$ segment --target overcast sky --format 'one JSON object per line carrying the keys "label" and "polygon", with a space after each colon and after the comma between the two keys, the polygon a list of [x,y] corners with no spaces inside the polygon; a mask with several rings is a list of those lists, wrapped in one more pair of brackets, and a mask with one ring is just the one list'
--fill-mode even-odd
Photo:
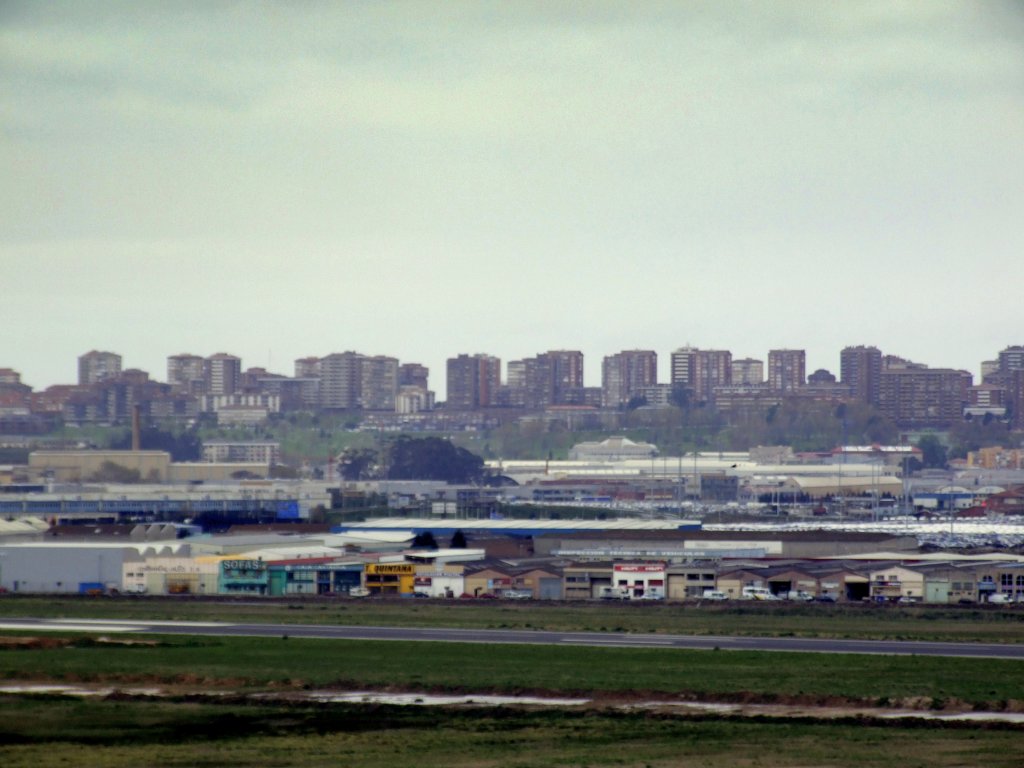
{"label": "overcast sky", "polygon": [[838,370],[841,347],[862,342],[930,365],[971,369],[1009,344],[1024,344],[1024,5],[1018,2],[468,3],[22,3],[0,3],[0,363],[15,368],[34,388],[75,381],[77,356],[93,348],[110,350],[162,381],[168,354],[230,352],[255,365],[291,375],[295,358],[351,350],[429,365],[432,387],[443,397],[445,358],[482,351],[510,361],[554,348],[580,349],[586,354],[586,385],[599,385],[601,356],[632,348],[655,349],[666,381],[669,353],[685,343],[765,359],[770,348],[806,348],[808,368]]}

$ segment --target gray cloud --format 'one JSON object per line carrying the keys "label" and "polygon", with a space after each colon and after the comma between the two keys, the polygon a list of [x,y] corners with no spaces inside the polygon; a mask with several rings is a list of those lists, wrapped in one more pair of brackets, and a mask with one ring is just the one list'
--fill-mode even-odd
{"label": "gray cloud", "polygon": [[[1024,52],[1019,45],[1024,16],[1014,3],[596,3],[579,7],[549,3],[208,4],[4,3],[0,19],[0,259],[12,299],[0,307],[4,323],[36,312],[65,322],[8,352],[41,385],[55,379],[53,358],[68,360],[90,346],[116,347],[159,374],[164,356],[195,343],[198,353],[230,348],[264,363],[268,346],[280,360],[352,347],[430,362],[438,387],[445,356],[470,349],[514,357],[554,346],[584,347],[593,384],[600,356],[626,346],[653,346],[664,354],[685,341],[761,356],[771,345],[807,345],[814,365],[835,366],[839,346],[864,340],[934,363],[972,366],[1009,342],[1024,317],[1006,287],[1024,279],[1018,218],[1024,203]],[[126,333],[122,312],[174,314],[181,305],[183,329],[164,321],[143,341]],[[1004,322],[979,322],[965,297],[992,296]],[[112,286],[133,288],[115,312],[87,312]],[[288,308],[265,320],[252,305]],[[55,285],[43,275],[74,275],[74,283]]]}

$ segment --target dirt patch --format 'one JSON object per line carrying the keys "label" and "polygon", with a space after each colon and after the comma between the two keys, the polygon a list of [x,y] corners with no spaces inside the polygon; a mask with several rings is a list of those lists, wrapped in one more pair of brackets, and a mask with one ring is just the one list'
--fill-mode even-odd
{"label": "dirt patch", "polygon": [[[787,695],[741,691],[720,694],[690,691],[672,693],[650,690],[615,691],[576,689],[557,690],[527,687],[472,689],[456,686],[427,686],[415,688],[398,685],[367,685],[363,682],[338,679],[327,685],[315,685],[298,677],[258,683],[244,678],[212,678],[194,674],[162,675],[139,674],[117,675],[67,673],[51,679],[27,678],[8,673],[7,679],[35,683],[56,683],[89,687],[157,687],[169,695],[188,695],[208,693],[218,696],[249,696],[255,694],[272,694],[284,698],[294,694],[318,695],[335,692],[364,691],[382,694],[412,694],[458,696],[493,696],[538,699],[586,699],[590,708],[618,708],[662,706],[678,708],[693,705],[700,707],[720,706],[734,710],[765,708],[870,712],[883,716],[888,712],[929,712],[950,715],[981,712],[1024,713],[1024,699],[967,702],[953,698],[921,697],[866,699],[829,695]],[[37,637],[1,637],[0,650],[60,648],[79,645],[80,641],[67,638]],[[131,646],[139,641],[129,641],[122,643]],[[121,644],[118,638],[110,643]]]}
{"label": "dirt patch", "polygon": [[159,641],[122,638],[114,638],[103,636],[92,638],[66,638],[47,636],[0,636],[0,650],[14,649],[37,650],[43,650],[68,647],[79,647],[92,645],[113,646],[134,646],[155,647],[159,645]]}
{"label": "dirt patch", "polygon": [[33,650],[48,649],[67,647],[76,644],[76,640],[71,638],[37,637],[4,636],[0,638],[0,650],[17,649]]}

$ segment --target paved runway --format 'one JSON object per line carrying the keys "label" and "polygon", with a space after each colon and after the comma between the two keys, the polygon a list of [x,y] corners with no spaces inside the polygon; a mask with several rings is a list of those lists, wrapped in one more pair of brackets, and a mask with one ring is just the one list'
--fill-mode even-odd
{"label": "paved runway", "polygon": [[1024,644],[967,643],[754,637],[700,636],[598,632],[569,632],[491,629],[458,629],[317,625],[218,623],[212,622],[97,620],[70,619],[66,620],[25,618],[0,621],[0,630],[39,632],[44,631],[230,636],[314,638],[348,640],[453,642],[495,644],[530,644],[672,649],[770,651],[995,658],[1024,660]]}

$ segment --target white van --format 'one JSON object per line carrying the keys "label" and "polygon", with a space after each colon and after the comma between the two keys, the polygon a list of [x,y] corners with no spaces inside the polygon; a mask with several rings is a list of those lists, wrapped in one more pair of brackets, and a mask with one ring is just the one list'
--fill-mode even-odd
{"label": "white van", "polygon": [[721,601],[729,599],[727,594],[723,591],[711,589],[705,589],[702,595],[702,599],[707,600]]}
{"label": "white van", "polygon": [[774,601],[780,599],[777,595],[773,594],[769,588],[765,587],[761,587],[748,586],[742,588],[741,599],[748,600]]}

